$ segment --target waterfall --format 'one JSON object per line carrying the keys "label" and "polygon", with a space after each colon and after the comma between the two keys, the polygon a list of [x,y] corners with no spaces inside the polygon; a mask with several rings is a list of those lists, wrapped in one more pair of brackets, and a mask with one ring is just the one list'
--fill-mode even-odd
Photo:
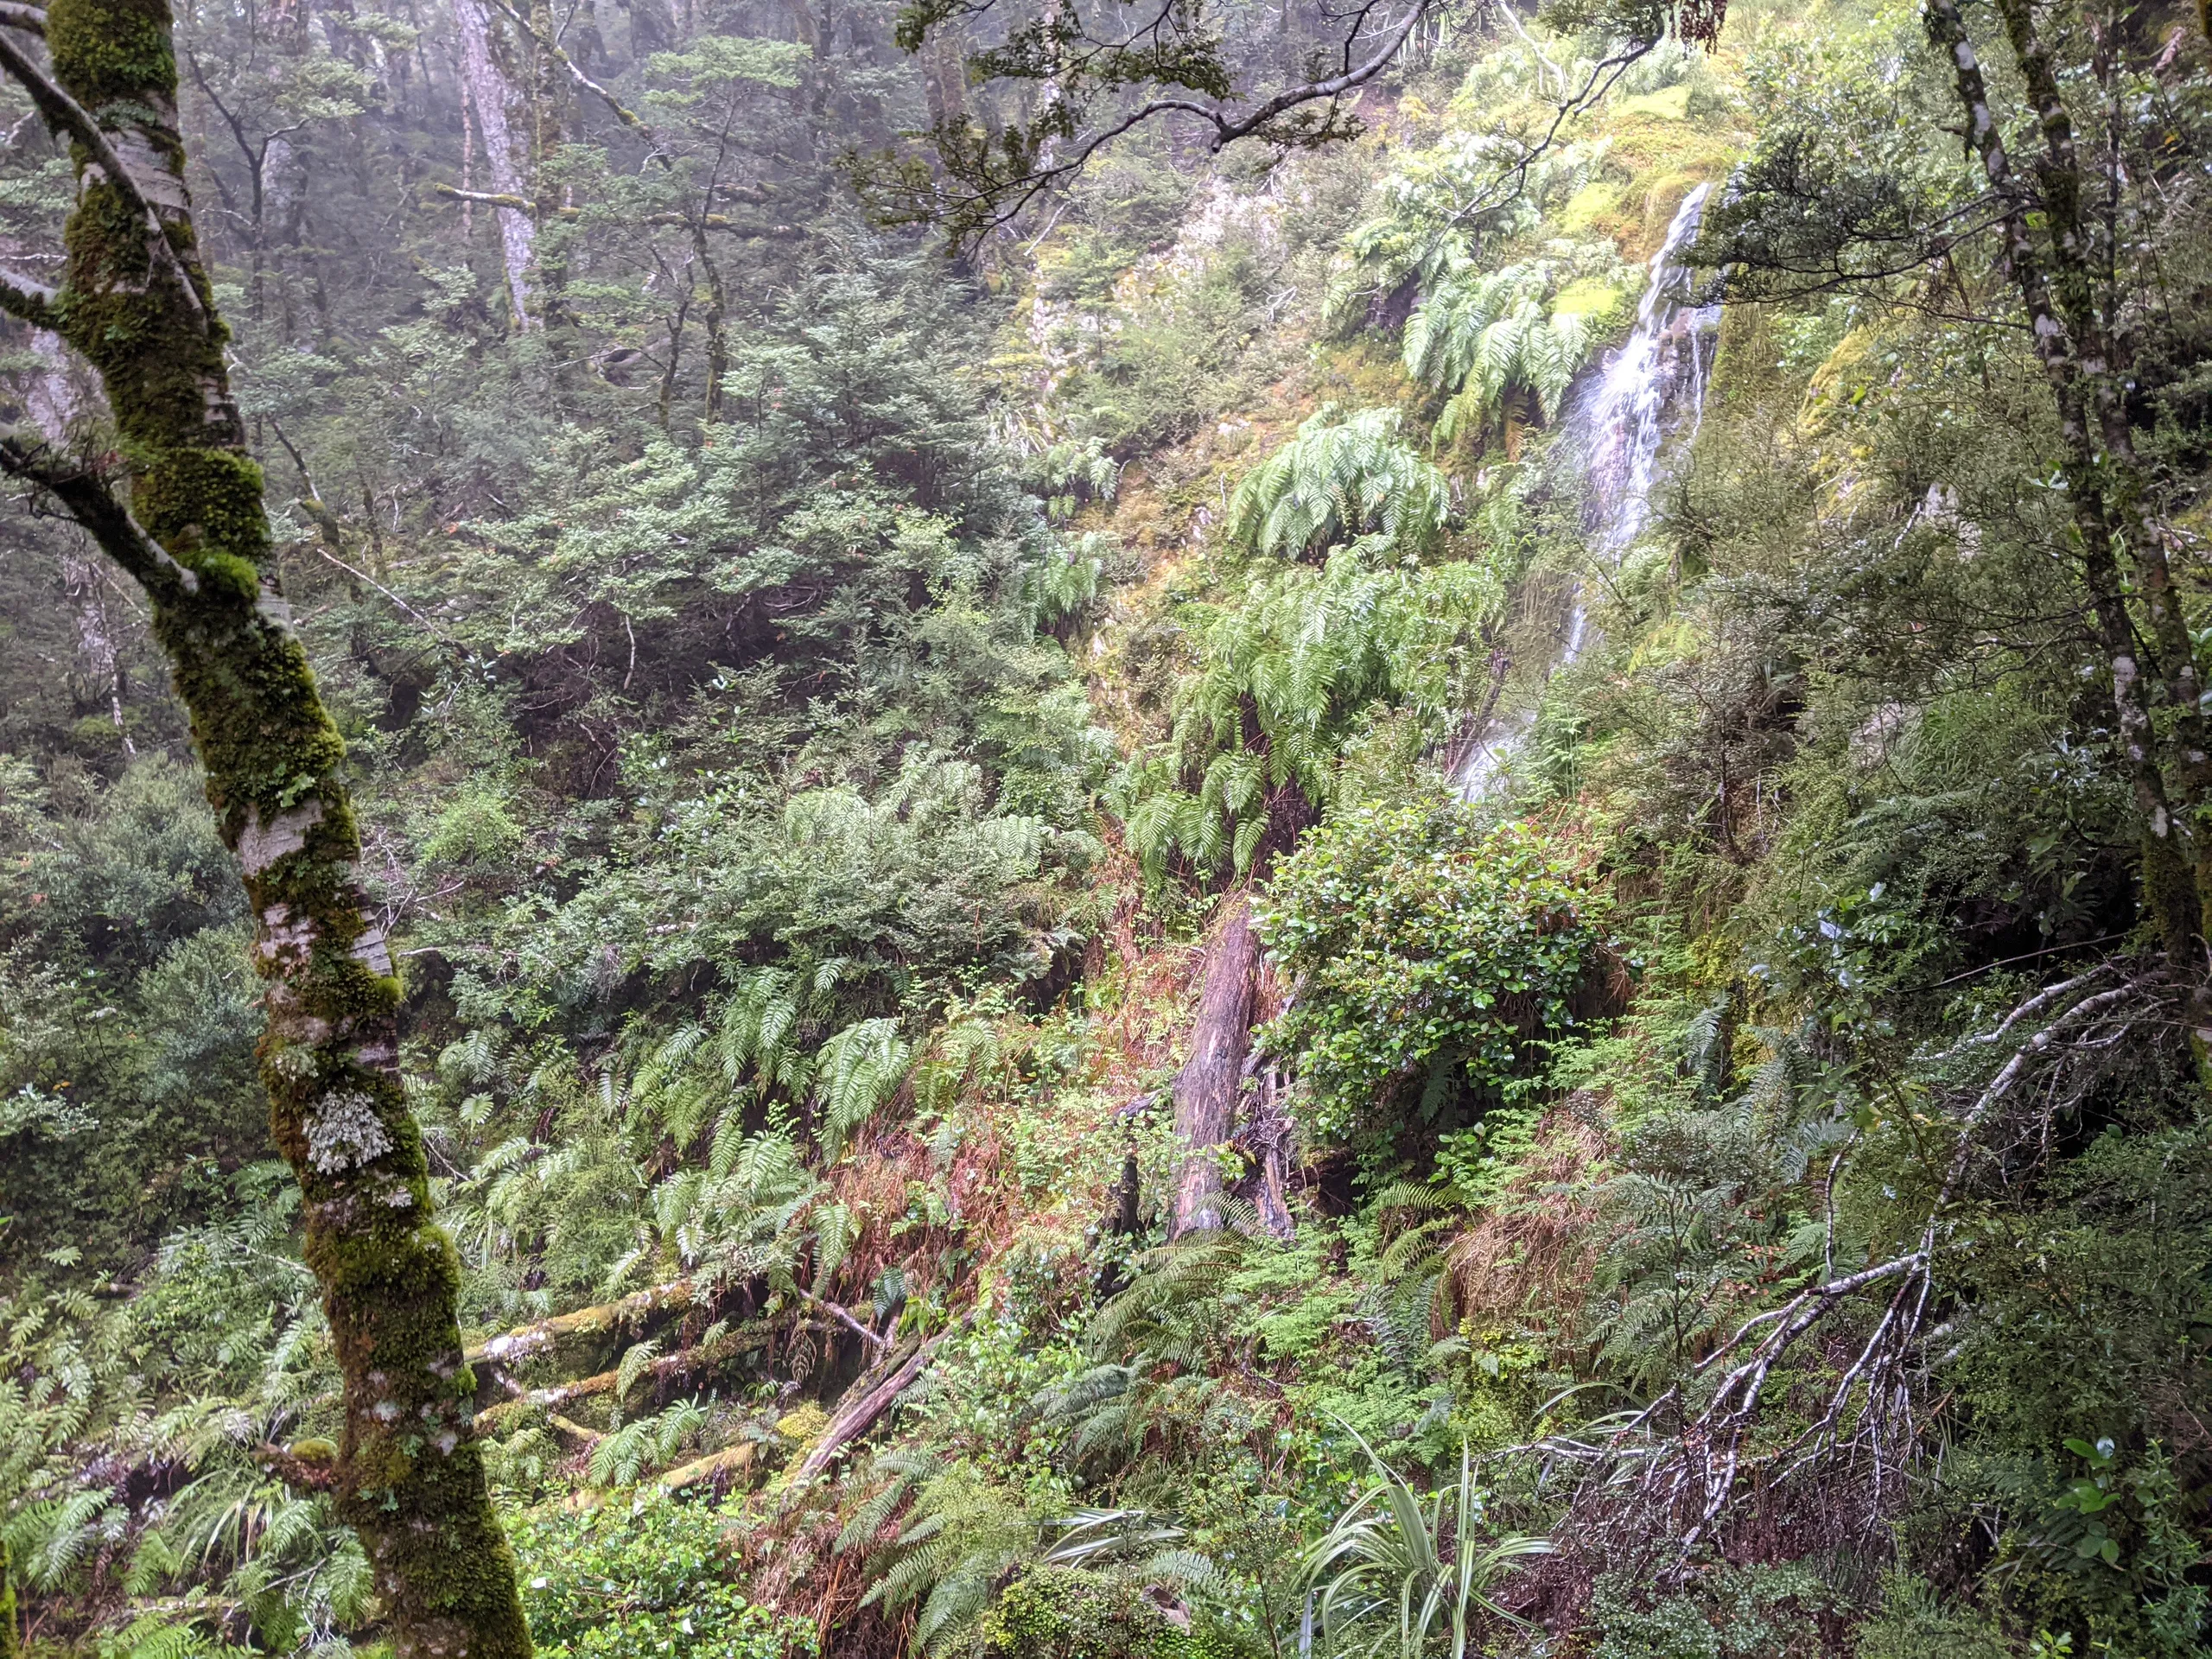
{"label": "waterfall", "polygon": [[[1686,416],[1693,437],[1701,416],[1713,336],[1721,308],[1694,304],[1683,251],[1694,239],[1711,186],[1700,183],[1685,196],[1650,264],[1649,280],[1631,334],[1576,397],[1564,442],[1568,466],[1580,467],[1587,486],[1585,525],[1589,555],[1608,569],[1615,565],[1647,524],[1663,441]],[[1533,722],[1533,709],[1496,719],[1452,779],[1461,799],[1474,799],[1506,770]],[[1586,645],[1587,620],[1579,582],[1569,599],[1564,636],[1550,671],[1575,662]]]}

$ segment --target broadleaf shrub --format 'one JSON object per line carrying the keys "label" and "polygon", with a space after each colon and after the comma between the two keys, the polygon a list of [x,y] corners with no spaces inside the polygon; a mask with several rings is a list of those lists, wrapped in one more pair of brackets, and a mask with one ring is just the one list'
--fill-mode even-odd
{"label": "broadleaf shrub", "polygon": [[1256,911],[1262,940],[1296,988],[1292,1005],[1268,1028],[1273,1051],[1294,1058],[1310,1090],[1313,1129],[1331,1137],[1374,1127],[1370,1116],[1420,1086],[1433,1103],[1440,1081],[1498,1091],[1525,1069],[1530,1042],[1576,1024],[1571,998],[1604,941],[1607,899],[1537,829],[1519,823],[1486,828],[1459,803],[1442,798],[1347,809],[1311,834],[1278,869]]}

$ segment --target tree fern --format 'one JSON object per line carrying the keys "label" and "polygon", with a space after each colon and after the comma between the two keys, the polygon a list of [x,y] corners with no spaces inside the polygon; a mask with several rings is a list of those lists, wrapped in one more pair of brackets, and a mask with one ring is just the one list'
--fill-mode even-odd
{"label": "tree fern", "polygon": [[1513,394],[1524,391],[1535,398],[1546,421],[1555,419],[1562,399],[1594,342],[1589,319],[1580,312],[1546,309],[1560,273],[1550,262],[1535,260],[1486,273],[1467,265],[1452,271],[1432,289],[1406,326],[1402,355],[1408,372],[1426,385],[1452,394],[1433,430],[1437,443],[1450,443],[1463,431],[1478,431],[1499,414]]}
{"label": "tree fern", "polygon": [[963,1462],[936,1470],[921,1484],[908,1523],[876,1567],[876,1580],[863,1605],[880,1604],[893,1612],[918,1604],[914,1638],[929,1653],[945,1652],[972,1626],[1009,1570],[1042,1553],[1040,1521],[1020,1495]]}
{"label": "tree fern", "polygon": [[1433,550],[1441,541],[1450,508],[1449,486],[1442,474],[1399,438],[1400,412],[1394,409],[1369,409],[1345,416],[1332,404],[1308,419],[1294,436],[1248,474],[1229,504],[1228,532],[1233,543],[1273,556],[1306,557],[1355,537],[1371,535],[1392,555],[1416,556]]}
{"label": "tree fern", "polygon": [[1425,567],[1371,566],[1357,549],[1343,549],[1319,568],[1286,567],[1257,578],[1236,607],[1191,608],[1191,631],[1200,664],[1177,688],[1174,722],[1166,745],[1127,768],[1117,789],[1131,850],[1154,880],[1179,854],[1203,868],[1249,868],[1272,820],[1271,791],[1292,790],[1310,807],[1324,807],[1333,798],[1336,763],[1345,742],[1383,707],[1411,714],[1417,730],[1438,729],[1465,698],[1484,663],[1482,632],[1503,605],[1504,581],[1490,564],[1462,560]]}

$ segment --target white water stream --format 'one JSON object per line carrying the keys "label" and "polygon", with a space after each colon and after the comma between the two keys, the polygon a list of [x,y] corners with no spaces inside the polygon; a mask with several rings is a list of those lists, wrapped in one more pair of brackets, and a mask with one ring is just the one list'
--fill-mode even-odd
{"label": "white water stream", "polygon": [[[1662,444],[1686,417],[1692,436],[1702,413],[1710,352],[1721,308],[1690,304],[1690,268],[1681,262],[1683,251],[1696,235],[1711,186],[1700,183],[1684,197],[1653,260],[1631,335],[1576,396],[1565,442],[1588,483],[1585,524],[1589,558],[1601,572],[1612,569],[1647,524]],[[1510,767],[1534,721],[1533,709],[1497,717],[1452,779],[1460,798],[1471,800],[1486,792]],[[1587,617],[1579,582],[1569,599],[1563,639],[1547,674],[1575,662],[1586,644]]]}

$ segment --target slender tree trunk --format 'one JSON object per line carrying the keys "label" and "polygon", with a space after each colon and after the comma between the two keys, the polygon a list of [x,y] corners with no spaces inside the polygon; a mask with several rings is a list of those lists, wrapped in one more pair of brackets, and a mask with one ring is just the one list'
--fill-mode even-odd
{"label": "slender tree trunk", "polygon": [[1186,1151],[1174,1198],[1170,1237],[1221,1228],[1224,1219],[1219,1151],[1235,1135],[1255,998],[1260,942],[1251,925],[1248,895],[1239,888],[1223,900],[1214,938],[1207,950],[1199,1005],[1188,1055],[1173,1086],[1175,1129]]}
{"label": "slender tree trunk", "polygon": [[[2063,468],[2099,639],[2106,652],[2118,731],[2130,768],[2142,831],[2144,899],[2176,977],[2193,989],[2191,1019],[2202,1058],[2212,1039],[2212,1007],[2206,1007],[2204,946],[2208,901],[2212,899],[2212,850],[2196,820],[2212,802],[2212,762],[2195,698],[2195,660],[2159,541],[2143,514],[2144,492],[2100,314],[2082,208],[2083,183],[2063,103],[2023,0],[1999,0],[2010,39],[2037,109],[2049,159],[2035,194],[2014,171],[1957,0],[1923,0],[1929,37],[1949,57],[1971,145],[2002,207],[2003,270],[2018,293],[2059,417]],[[2140,637],[2128,607],[2125,554],[2149,610],[2150,637]],[[2153,718],[2152,690],[2161,692],[2168,732],[2163,738]],[[2048,255],[2031,229],[2031,208],[2044,219]],[[2145,675],[2139,657],[2148,647],[2152,673]]]}
{"label": "slender tree trunk", "polygon": [[[529,0],[524,45],[530,54],[531,72],[529,83],[530,147],[536,223],[540,231],[556,225],[564,200],[556,158],[569,133],[573,101],[569,76],[551,48],[558,33],[548,0]],[[558,232],[535,247],[544,321],[554,323],[564,313],[565,256]]]}
{"label": "slender tree trunk", "polygon": [[[493,193],[527,200],[508,119],[509,82],[494,54],[492,16],[481,0],[452,0],[461,45],[461,68],[483,143],[486,171]],[[527,331],[533,323],[529,287],[536,228],[529,213],[518,207],[495,207],[510,302],[518,327]]]}
{"label": "slender tree trunk", "polygon": [[713,196],[710,191],[690,225],[695,254],[706,281],[707,303],[702,318],[705,334],[706,378],[703,419],[709,427],[719,421],[728,363],[728,348],[724,328],[726,296],[719,270],[713,258],[707,241],[705,220],[712,208]]}
{"label": "slender tree trunk", "polygon": [[[2113,236],[2088,211],[2089,186],[2059,79],[2026,0],[2000,0],[1998,8],[2044,141],[2045,162],[2040,175],[2057,296],[2086,389],[2096,442],[2082,443],[2079,467],[2095,470],[2113,537],[2125,555],[2140,592],[2160,706],[2154,718],[2168,736],[2164,759],[2171,793],[2183,818],[2180,832],[2192,852],[2200,904],[2194,921],[2201,937],[2208,931],[2205,907],[2212,905],[2212,825],[2202,821],[2212,800],[2212,738],[2202,712],[2202,683],[2163,537],[2151,516],[2145,470],[2135,450],[2126,403],[2126,374]],[[2120,188],[2116,168],[2103,183],[2109,193]]]}
{"label": "slender tree trunk", "polygon": [[278,588],[262,486],[226,378],[223,327],[197,253],[176,112],[175,60],[168,0],[53,0],[46,16],[51,78],[12,44],[0,42],[6,64],[73,151],[79,193],[65,232],[65,283],[55,297],[8,288],[0,299],[25,320],[55,330],[99,371],[118,430],[131,498],[127,510],[98,475],[7,442],[0,458],[50,489],[149,594],[156,636],[172,664],[221,835],[238,860],[257,927],[253,961],[268,984],[261,1064],[275,1138],[303,1191],[306,1260],[317,1278],[344,1382],[344,1432],[333,1474],[340,1514],[359,1532],[403,1659],[525,1659],[530,1651],[510,1554],[488,1500],[455,1313],[460,1268],[450,1241],[432,1222],[423,1147],[396,1074],[400,982],[359,886],[359,835],[340,769],[344,752]]}
{"label": "slender tree trunk", "polygon": [[[254,304],[257,319],[262,315],[264,262],[273,256],[279,275],[279,295],[286,340],[296,334],[291,268],[304,232],[308,193],[308,159],[304,147],[289,134],[277,130],[264,139],[254,181]],[[264,10],[262,22],[270,56],[266,73],[272,84],[280,84],[294,73],[308,53],[308,0],[272,0]]]}

